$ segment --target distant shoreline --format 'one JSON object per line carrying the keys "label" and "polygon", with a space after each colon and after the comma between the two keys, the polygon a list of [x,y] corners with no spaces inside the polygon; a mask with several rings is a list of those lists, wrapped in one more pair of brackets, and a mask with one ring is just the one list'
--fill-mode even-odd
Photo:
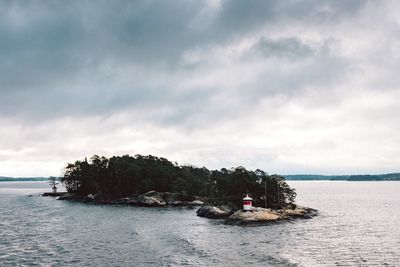
{"label": "distant shoreline", "polygon": [[7,177],[0,177],[0,182],[26,182],[43,181],[47,181],[48,179],[49,178],[41,177],[25,177],[21,178]]}
{"label": "distant shoreline", "polygon": [[287,181],[293,181],[297,180],[302,181],[319,181],[317,180],[326,181],[400,181],[400,173],[388,173],[390,174],[358,175],[314,175],[310,174],[290,175],[283,175]]}
{"label": "distant shoreline", "polygon": [[[309,174],[311,175],[306,174],[294,175],[283,175],[287,181],[400,181],[400,173],[391,173],[389,174],[365,175],[317,175]],[[8,177],[0,176],[0,182],[18,182],[27,181],[25,182],[32,181],[48,181],[48,177]]]}

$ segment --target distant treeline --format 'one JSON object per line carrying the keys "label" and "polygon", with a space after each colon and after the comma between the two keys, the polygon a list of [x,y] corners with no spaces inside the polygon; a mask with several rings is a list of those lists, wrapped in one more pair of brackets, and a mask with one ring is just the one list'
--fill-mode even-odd
{"label": "distant treeline", "polygon": [[400,173],[389,173],[391,174],[387,174],[365,175],[306,175],[308,174],[300,175],[285,175],[286,180],[315,180],[348,181],[400,181]]}
{"label": "distant treeline", "polygon": [[64,175],[61,179],[69,192],[73,192],[81,195],[96,194],[109,198],[119,198],[137,195],[153,190],[161,192],[177,192],[204,197],[208,201],[214,204],[225,204],[230,202],[236,205],[241,205],[243,196],[247,193],[253,197],[255,205],[264,206],[265,202],[264,194],[266,189],[266,202],[268,207],[277,208],[294,203],[296,195],[295,190],[289,187],[282,176],[276,175],[269,175],[265,172],[258,169],[254,171],[246,170],[243,166],[229,169],[223,168],[219,170],[210,170],[204,167],[201,168],[187,165],[182,166],[160,157],[136,155],[132,157],[128,155],[106,158],[95,155],[89,160],[77,161],[66,166]]}
{"label": "distant treeline", "polygon": [[23,178],[8,177],[0,176],[0,182],[17,181],[47,181],[48,179],[49,178],[41,177],[21,177]]}

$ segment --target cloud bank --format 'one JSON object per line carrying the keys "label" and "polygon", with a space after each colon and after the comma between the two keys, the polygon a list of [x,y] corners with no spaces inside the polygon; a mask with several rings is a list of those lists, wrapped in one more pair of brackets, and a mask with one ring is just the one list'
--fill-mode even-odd
{"label": "cloud bank", "polygon": [[396,100],[400,97],[399,61],[400,37],[399,3],[394,1],[208,1],[70,1],[66,2],[2,1],[0,9],[0,175],[59,175],[66,162],[97,154],[108,156],[124,154],[155,154],[175,161],[214,168],[242,165],[251,168],[261,168],[274,173],[321,173],[326,174],[399,172],[400,154],[400,109]]}

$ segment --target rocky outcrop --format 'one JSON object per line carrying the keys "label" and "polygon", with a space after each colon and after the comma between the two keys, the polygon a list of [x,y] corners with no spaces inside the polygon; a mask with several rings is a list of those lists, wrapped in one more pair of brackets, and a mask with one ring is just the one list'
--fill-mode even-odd
{"label": "rocky outcrop", "polygon": [[230,223],[246,224],[247,223],[261,223],[282,220],[288,220],[296,218],[300,218],[307,219],[311,218],[317,215],[317,210],[305,207],[297,206],[295,208],[291,208],[276,210],[268,209],[257,207],[253,207],[251,211],[239,210],[234,213],[227,218],[227,222]]}
{"label": "rocky outcrop", "polygon": [[163,192],[150,191],[146,193],[138,196],[131,203],[132,205],[143,206],[160,206],[158,207],[167,206],[190,206],[188,207],[200,206],[204,204],[202,200],[199,197],[186,194],[179,193]]}
{"label": "rocky outcrop", "polygon": [[58,200],[77,200],[82,198],[78,195],[73,193],[67,193],[63,195],[58,198]]}
{"label": "rocky outcrop", "polygon": [[315,209],[310,208],[297,205],[294,209],[284,209],[282,213],[282,217],[287,219],[287,218],[291,219],[292,218],[299,218],[310,219],[313,217],[318,215],[318,211]]}
{"label": "rocky outcrop", "polygon": [[83,202],[95,204],[112,205],[128,205],[148,207],[180,206],[192,207],[199,206],[204,204],[200,197],[190,195],[181,193],[159,192],[154,191],[150,191],[143,194],[137,196],[127,197],[116,199],[106,195],[102,194],[90,194],[86,196],[82,196],[77,194],[71,193],[65,193],[57,199],[62,200],[67,200]]}
{"label": "rocky outcrop", "polygon": [[221,208],[214,206],[204,205],[197,210],[197,216],[209,218],[218,219],[223,218],[227,218],[229,215],[229,211],[221,209]]}
{"label": "rocky outcrop", "polygon": [[197,213],[197,216],[215,219],[227,218],[229,216],[234,213],[235,210],[237,210],[236,206],[230,205],[213,206],[209,205],[204,205],[198,209],[196,213]]}
{"label": "rocky outcrop", "polygon": [[275,211],[270,209],[258,208],[253,208],[251,211],[239,210],[232,214],[228,219],[231,220],[246,222],[265,221],[274,221],[279,219],[280,217],[279,213]]}
{"label": "rocky outcrop", "polygon": [[163,198],[161,193],[155,191],[151,191],[136,197],[136,198],[132,204],[137,206],[154,207],[159,207],[166,206],[167,204]]}
{"label": "rocky outcrop", "polygon": [[150,191],[146,193],[138,196],[131,203],[132,205],[143,206],[156,206],[160,207],[165,206],[190,206],[190,207],[203,205],[203,201],[199,197],[186,194],[179,193],[163,192]]}
{"label": "rocky outcrop", "polygon": [[294,205],[293,207],[279,210],[267,209],[259,207],[253,207],[251,211],[239,210],[235,207],[231,205],[215,206],[208,205],[204,205],[197,210],[197,216],[209,218],[214,219],[226,219],[226,222],[236,224],[259,223],[268,222],[282,220],[288,220],[296,218],[301,218],[306,219],[311,218],[317,214],[317,210],[305,207],[298,206]]}

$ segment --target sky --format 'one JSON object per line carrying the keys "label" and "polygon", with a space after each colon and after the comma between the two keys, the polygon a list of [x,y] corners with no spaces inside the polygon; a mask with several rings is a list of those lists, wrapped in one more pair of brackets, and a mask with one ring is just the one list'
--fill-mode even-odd
{"label": "sky", "polygon": [[109,157],[115,155],[153,154],[184,164],[214,168],[241,166],[252,169],[259,168],[271,173],[290,174],[308,173],[329,174],[354,174],[400,172],[400,1],[252,1],[187,0],[151,1],[0,1],[0,176],[38,176],[61,175],[67,163],[97,154]]}

